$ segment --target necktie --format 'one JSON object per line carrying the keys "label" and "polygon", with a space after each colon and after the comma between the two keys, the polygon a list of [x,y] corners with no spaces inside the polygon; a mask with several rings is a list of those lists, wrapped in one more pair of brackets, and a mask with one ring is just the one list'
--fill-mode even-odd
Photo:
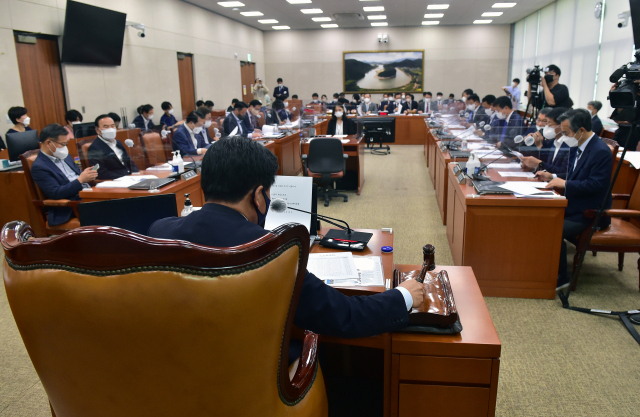
{"label": "necktie", "polygon": [[506,135],[508,124],[506,121],[505,122],[502,133],[501,138],[501,142],[505,140],[504,139]]}
{"label": "necktie", "polygon": [[579,147],[577,150],[576,158],[574,164],[573,169],[574,171],[577,166],[577,164],[583,152]]}

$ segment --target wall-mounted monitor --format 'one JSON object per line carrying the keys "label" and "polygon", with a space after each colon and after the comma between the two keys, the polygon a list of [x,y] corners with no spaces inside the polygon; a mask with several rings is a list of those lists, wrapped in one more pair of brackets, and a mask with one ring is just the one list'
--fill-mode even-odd
{"label": "wall-mounted monitor", "polygon": [[360,51],[344,52],[344,72],[344,86],[343,91],[347,93],[363,93],[404,92],[419,93],[423,91],[424,58],[424,51],[417,51]]}
{"label": "wall-mounted monitor", "polygon": [[83,64],[93,64],[113,66],[121,65],[122,52],[125,32],[126,14],[86,4],[68,0],[66,5],[65,22],[62,44],[62,63]]}

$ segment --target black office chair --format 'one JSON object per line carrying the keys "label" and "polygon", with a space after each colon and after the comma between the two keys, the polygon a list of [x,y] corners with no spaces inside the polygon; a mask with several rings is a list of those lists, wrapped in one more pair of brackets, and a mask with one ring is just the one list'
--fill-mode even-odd
{"label": "black office chair", "polygon": [[334,185],[335,180],[343,177],[346,170],[346,161],[349,155],[343,154],[342,140],[334,138],[318,138],[311,141],[309,145],[309,155],[302,155],[305,176],[309,176],[320,180],[320,186],[323,187],[324,206],[328,207],[332,197],[342,197],[346,203],[349,197],[345,194],[339,194]]}

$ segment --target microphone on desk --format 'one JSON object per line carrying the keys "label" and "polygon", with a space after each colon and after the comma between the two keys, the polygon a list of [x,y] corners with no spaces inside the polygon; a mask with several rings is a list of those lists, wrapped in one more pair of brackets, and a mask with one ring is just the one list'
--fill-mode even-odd
{"label": "microphone on desk", "polygon": [[[487,172],[485,171],[489,168],[487,167],[494,162],[495,162],[503,157],[503,155],[501,155],[501,156],[495,159],[488,163],[483,163],[478,170],[479,174],[473,174],[473,179],[481,181],[490,181],[490,178],[484,175],[482,175],[482,172]],[[503,152],[502,151],[501,149],[497,149],[493,151],[483,156],[485,157],[499,151]]]}
{"label": "microphone on desk", "polygon": [[[130,148],[134,148],[134,147],[141,150],[147,154],[152,156],[158,160],[164,163],[171,165],[168,160],[159,157],[153,154],[147,152],[141,147],[134,144],[133,140],[129,139],[125,139],[125,145]],[[175,172],[173,172],[167,177],[170,178],[179,177],[179,173]]]}
{"label": "microphone on desk", "polygon": [[[288,206],[287,202],[282,199],[273,199],[270,204],[270,210],[271,210],[277,213],[282,213],[289,209],[316,216],[318,219],[323,220],[346,231],[346,235],[350,235],[353,231],[345,221],[338,219],[332,218],[315,213],[310,212]],[[334,223],[329,220],[333,220],[346,224],[346,229],[344,226]]]}
{"label": "microphone on desk", "polygon": [[521,135],[516,135],[518,136],[514,137],[514,142],[518,144],[522,144],[524,141],[524,145],[528,146],[532,146],[534,144],[535,140],[532,136],[529,136],[525,138]]}

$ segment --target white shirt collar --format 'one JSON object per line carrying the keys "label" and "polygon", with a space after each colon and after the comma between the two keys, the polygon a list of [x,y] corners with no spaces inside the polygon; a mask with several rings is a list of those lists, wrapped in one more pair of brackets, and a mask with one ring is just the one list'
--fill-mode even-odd
{"label": "white shirt collar", "polygon": [[194,135],[194,133],[185,122],[184,124],[185,128],[186,128],[190,135]]}
{"label": "white shirt collar", "polygon": [[505,119],[507,123],[509,122],[510,118],[515,112],[516,111],[512,111],[506,119]]}
{"label": "white shirt collar", "polygon": [[578,147],[583,153],[586,148],[586,147],[595,134],[593,131],[590,137],[586,140],[585,140],[583,144]]}

